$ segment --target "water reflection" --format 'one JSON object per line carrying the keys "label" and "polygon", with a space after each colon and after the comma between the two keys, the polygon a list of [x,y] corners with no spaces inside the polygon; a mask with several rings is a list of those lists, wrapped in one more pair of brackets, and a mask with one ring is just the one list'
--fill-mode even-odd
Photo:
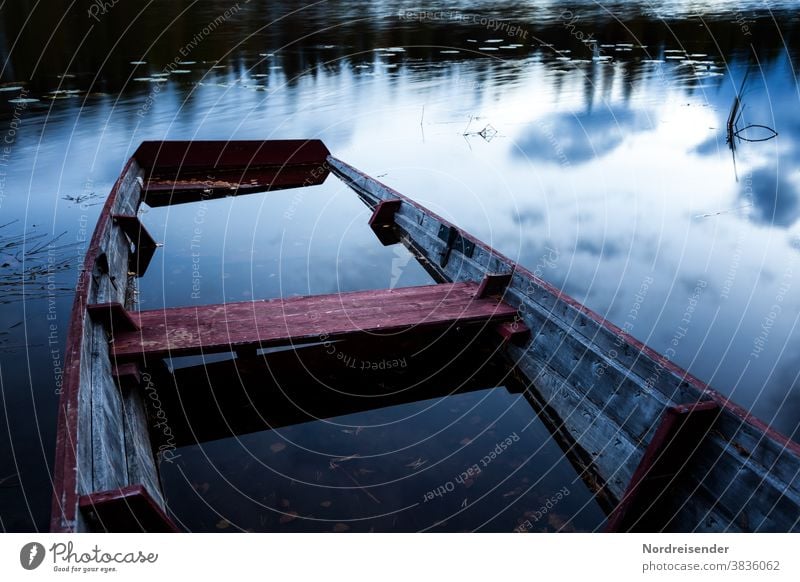
{"label": "water reflection", "polygon": [[[338,156],[370,172],[533,269],[541,264],[544,277],[621,326],[638,302],[642,304],[631,333],[662,352],[669,347],[698,280],[707,284],[674,360],[787,434],[796,434],[800,412],[798,321],[800,298],[786,293],[763,352],[751,356],[764,319],[794,271],[800,242],[797,49],[784,41],[796,37],[800,24],[793,2],[744,2],[735,7],[721,2],[508,3],[431,3],[428,11],[455,11],[469,18],[408,17],[415,4],[355,1],[310,5],[252,0],[185,51],[187,46],[231,5],[219,2],[118,3],[97,21],[86,15],[91,2],[47,4],[18,0],[0,7],[0,110],[4,151],[0,189],[0,225],[19,218],[19,233],[31,227],[54,234],[66,231],[78,257],[100,210],[95,201],[108,193],[125,160],[144,139],[246,139],[318,137]],[[203,238],[203,303],[427,283],[425,273],[402,252],[377,245],[365,223],[365,210],[345,188],[333,181],[307,192],[290,221],[283,217],[293,198],[281,194],[209,202]],[[2,461],[0,487],[0,528],[17,530],[45,526],[49,509],[49,472],[55,419],[56,379],[49,341],[52,332],[63,347],[71,298],[56,297],[56,321],[48,321],[48,301],[27,301],[23,309],[0,307],[3,406],[8,410],[0,444],[14,459]],[[193,208],[150,209],[143,219],[163,246],[141,286],[142,308],[191,303]],[[770,142],[740,144],[735,172],[725,141],[725,118],[747,68],[751,69],[743,120],[773,126],[780,135]],[[481,25],[481,19],[499,18],[527,33],[524,37]],[[492,141],[462,135],[489,125],[499,132]],[[16,109],[20,112],[13,136],[9,133]],[[251,446],[268,455],[256,436]],[[651,279],[641,302],[642,282]]]}
{"label": "water reflection", "polygon": [[178,450],[175,462],[161,464],[170,504],[184,528],[201,531],[350,531],[354,532],[473,531],[511,532],[521,527],[533,531],[591,531],[603,525],[605,516],[525,401],[501,388],[376,410],[241,437],[233,441],[220,441]]}

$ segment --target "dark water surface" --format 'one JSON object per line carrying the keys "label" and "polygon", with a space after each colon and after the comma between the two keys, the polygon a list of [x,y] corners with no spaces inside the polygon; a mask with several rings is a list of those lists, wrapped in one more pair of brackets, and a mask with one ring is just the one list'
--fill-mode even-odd
{"label": "dark water surface", "polygon": [[[641,339],[783,432],[796,438],[800,417],[799,283],[800,267],[800,89],[797,82],[799,18],[796,2],[477,2],[417,4],[398,2],[239,2],[118,2],[103,13],[93,2],[0,2],[0,396],[0,531],[47,528],[59,372],[76,270],[103,200],[127,159],[142,140],[321,138],[335,155],[375,176],[481,238]],[[604,516],[526,401],[500,387],[487,390],[328,419],[181,449],[177,463],[161,466],[172,508],[188,528],[224,530],[511,530],[564,488],[570,492],[533,529],[595,529]],[[320,188],[147,210],[143,221],[163,245],[141,283],[140,304],[146,308],[423,284],[429,277],[402,249],[380,246],[366,225],[366,209],[347,188],[331,178]],[[426,494],[450,482],[512,434],[519,437],[476,478],[426,502]],[[758,140],[778,131],[769,141],[736,140],[735,158],[726,143],[728,112],[743,83],[739,137]],[[20,271],[56,270],[52,279],[31,276],[21,286]],[[29,237],[26,251],[8,245],[24,233]],[[58,236],[57,243],[37,249],[32,242]],[[201,292],[192,297],[192,282],[200,272]]]}

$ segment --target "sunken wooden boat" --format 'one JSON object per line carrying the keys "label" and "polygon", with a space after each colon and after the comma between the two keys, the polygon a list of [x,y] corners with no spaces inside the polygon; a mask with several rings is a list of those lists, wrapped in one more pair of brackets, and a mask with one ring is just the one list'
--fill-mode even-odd
{"label": "sunken wooden boat", "polygon": [[[526,396],[607,513],[606,531],[798,531],[800,527],[800,446],[603,318],[480,241],[406,197],[333,156],[319,140],[241,142],[144,142],[125,166],[102,211],[78,281],[68,340],[57,438],[51,528],[54,532],[111,531],[179,531],[165,502],[158,469],[179,446],[296,423],[308,417],[325,417],[467,390],[503,385]],[[332,173],[347,184],[372,211],[370,225],[382,245],[404,244],[438,284],[429,286],[144,311],[135,309],[135,286],[158,247],[139,220],[140,205],[158,206],[320,184]],[[330,359],[331,341],[366,360],[425,345],[414,365],[354,370]],[[228,352],[230,359],[172,370],[166,358]],[[356,390],[329,390],[338,385]]]}

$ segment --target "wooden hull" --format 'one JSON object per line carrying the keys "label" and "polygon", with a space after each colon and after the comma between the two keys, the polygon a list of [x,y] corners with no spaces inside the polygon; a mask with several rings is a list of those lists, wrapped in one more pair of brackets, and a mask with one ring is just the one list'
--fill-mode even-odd
{"label": "wooden hull", "polygon": [[[609,514],[608,531],[798,531],[800,520],[800,445],[779,434],[677,366],[519,265],[402,195],[330,155],[319,141],[265,142],[171,142],[142,144],[117,181],[102,211],[78,281],[66,354],[66,371],[60,404],[51,530],[57,532],[100,531],[178,531],[169,516],[159,478],[159,458],[172,448],[158,431],[159,413],[148,401],[160,394],[159,405],[204,417],[204,432],[199,434],[188,418],[175,418],[175,442],[182,444],[265,428],[260,410],[279,392],[260,383],[261,395],[225,393],[232,409],[252,408],[236,422],[210,417],[224,403],[212,384],[188,395],[163,389],[181,378],[197,386],[197,375],[191,370],[170,374],[160,360],[166,356],[235,350],[240,359],[208,368],[240,378],[244,369],[260,377],[273,368],[295,372],[296,361],[279,353],[252,358],[261,347],[300,346],[317,374],[332,374],[323,354],[313,351],[314,340],[333,338],[376,350],[391,343],[448,332],[450,346],[463,346],[460,368],[452,368],[465,389],[476,389],[482,381],[501,382],[511,373]],[[440,285],[405,290],[207,306],[201,315],[177,308],[153,312],[135,312],[135,278],[143,274],[156,246],[137,218],[140,204],[160,205],[322,183],[332,170],[374,211],[370,224],[382,244],[404,244]],[[399,390],[375,399],[375,406],[431,396],[435,388],[424,384],[398,399]],[[328,402],[316,415],[340,414],[363,406],[364,398]],[[270,421],[274,426],[301,421],[291,408],[276,408]],[[398,389],[412,378],[399,372],[385,385]],[[219,327],[237,330],[235,342],[214,332]],[[423,313],[411,316],[404,305],[411,297]],[[304,314],[326,312],[324,322]],[[341,314],[328,304],[334,300],[344,306]],[[423,377],[443,360],[433,358]],[[210,324],[192,335],[200,319]],[[371,339],[384,331],[386,336],[377,344]]]}
{"label": "wooden hull", "polygon": [[[530,400],[547,417],[568,455],[610,511],[609,530],[682,531],[800,531],[800,447],[638,340],[498,252],[409,199],[332,156],[328,165],[372,208],[396,199],[391,227],[376,226],[380,239],[403,242],[438,281],[480,281],[488,274],[511,274],[503,299],[518,309],[519,317],[531,331],[531,340],[524,345],[509,344],[504,348],[510,363],[524,379]],[[692,416],[694,420],[674,422],[672,414]]]}

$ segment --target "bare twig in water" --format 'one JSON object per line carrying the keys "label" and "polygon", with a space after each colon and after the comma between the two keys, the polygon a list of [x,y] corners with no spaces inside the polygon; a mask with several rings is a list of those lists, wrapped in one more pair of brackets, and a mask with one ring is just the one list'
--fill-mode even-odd
{"label": "bare twig in water", "polygon": [[[759,124],[750,124],[738,130],[733,134],[739,140],[753,143],[771,140],[779,134],[773,129],[767,126]],[[753,138],[743,137],[741,133],[754,128],[765,129],[768,133],[765,137],[759,138]]]}
{"label": "bare twig in water", "polygon": [[338,469],[348,477],[356,486],[359,489],[372,500],[377,504],[382,503],[372,493],[361,485],[356,478],[347,471],[342,467],[338,465],[333,466]]}
{"label": "bare twig in water", "polygon": [[19,483],[10,483],[6,484],[7,481],[11,481],[13,479],[18,479],[18,473],[14,473],[6,477],[0,478],[0,488],[14,488],[19,487]]}
{"label": "bare twig in water", "polygon": [[469,121],[462,135],[464,137],[479,136],[488,142],[498,135],[498,131],[490,124],[488,124],[482,129],[478,131],[474,132],[468,132],[469,127],[473,119],[471,115]]}
{"label": "bare twig in water", "polygon": [[[101,199],[101,195],[92,192],[87,194],[79,194],[74,196],[68,194],[62,197],[63,200],[77,204],[84,204],[88,201],[92,200]],[[103,201],[101,200],[92,204],[86,204],[86,206],[92,206],[101,204]]]}
{"label": "bare twig in water", "polygon": [[15,234],[6,234],[2,231],[15,222],[0,225],[0,304],[9,303],[27,298],[39,298],[55,294],[61,294],[71,291],[71,287],[58,284],[55,280],[56,274],[70,269],[75,256],[66,252],[74,248],[75,244],[65,244],[60,241],[66,233],[53,236],[46,233],[37,234],[26,232]]}
{"label": "bare twig in water", "polygon": [[741,210],[752,207],[752,204],[746,204],[739,207],[732,209],[724,210],[696,215],[694,218],[698,219],[705,218],[727,214],[737,213]]}
{"label": "bare twig in water", "polygon": [[[726,141],[732,153],[735,176],[738,183],[738,175],[736,169],[736,140],[748,142],[758,142],[767,141],[779,135],[773,128],[759,124],[749,124],[744,127],[739,127],[739,122],[742,117],[745,107],[742,100],[746,84],[750,70],[748,69],[744,76],[738,92],[736,94],[730,110],[727,122],[727,132]],[[749,138],[742,135],[746,131],[755,128],[762,129],[768,132],[766,136],[759,138]]]}
{"label": "bare twig in water", "polygon": [[742,106],[742,98],[747,79],[749,75],[749,68],[746,72],[739,89],[734,98],[727,122],[727,136],[726,141],[731,149],[731,150],[735,150],[735,128],[742,113],[739,108]]}

